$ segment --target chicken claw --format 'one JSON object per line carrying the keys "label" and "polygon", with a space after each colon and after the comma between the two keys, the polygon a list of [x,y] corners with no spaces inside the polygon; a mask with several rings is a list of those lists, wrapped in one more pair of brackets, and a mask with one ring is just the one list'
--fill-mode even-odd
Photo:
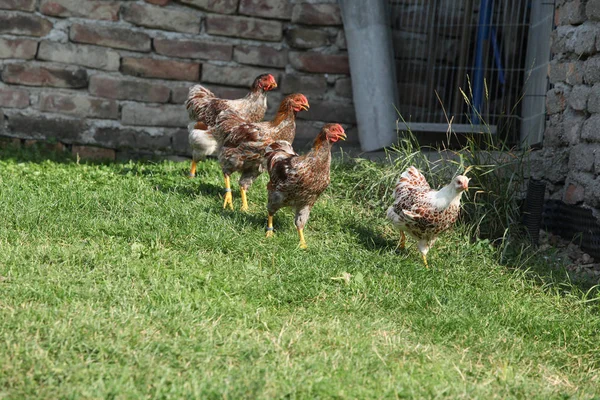
{"label": "chicken claw", "polygon": [[267,238],[272,237],[273,237],[274,233],[273,228],[273,217],[274,216],[270,215],[268,217],[268,223],[267,227],[266,236]]}
{"label": "chicken claw", "polygon": [[429,267],[426,256],[423,254],[422,253],[422,257],[426,268],[428,269]]}
{"label": "chicken claw", "polygon": [[304,238],[303,231],[303,229],[298,229],[299,239],[300,239],[299,244],[299,248],[302,249],[307,249],[308,247]]}
{"label": "chicken claw", "polygon": [[230,186],[230,180],[229,176],[226,175],[224,179],[225,179],[225,193],[224,198],[223,209],[226,209],[228,205],[232,211],[233,210],[233,206],[231,189]]}
{"label": "chicken claw", "polygon": [[404,250],[405,248],[406,243],[406,239],[405,235],[403,231],[401,231],[401,236],[398,244],[397,249]]}
{"label": "chicken claw", "polygon": [[249,210],[246,193],[246,189],[242,188],[240,188],[242,202],[241,211],[246,212]]}
{"label": "chicken claw", "polygon": [[192,178],[194,178],[196,175],[196,168],[197,164],[196,161],[192,160],[191,168],[189,173],[189,177]]}

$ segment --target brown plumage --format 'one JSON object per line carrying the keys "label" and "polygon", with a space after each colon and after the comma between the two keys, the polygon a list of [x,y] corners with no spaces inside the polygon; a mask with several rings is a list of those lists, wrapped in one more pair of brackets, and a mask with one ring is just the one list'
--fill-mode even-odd
{"label": "brown plumage", "polygon": [[225,178],[226,192],[223,208],[229,206],[233,209],[229,178],[234,172],[241,172],[241,177],[239,182],[242,200],[242,211],[248,210],[246,192],[253,182],[263,171],[265,148],[271,143],[277,140],[293,141],[295,134],[295,120],[297,112],[309,109],[309,104],[305,96],[301,94],[292,94],[283,99],[273,121],[250,123],[234,113],[230,112],[223,113],[217,118],[217,122],[213,130],[215,138],[218,144],[218,157]]}
{"label": "brown plumage", "polygon": [[428,266],[426,256],[430,248],[436,240],[438,235],[452,226],[458,218],[460,210],[460,200],[463,192],[468,189],[469,178],[463,175],[458,176],[450,183],[439,190],[432,190],[425,178],[416,168],[411,165],[401,176],[396,186],[394,194],[395,200],[394,204],[387,209],[387,216],[401,232],[400,248],[404,247],[405,240],[404,231],[416,239],[418,248],[421,253],[426,266]]}
{"label": "brown plumage", "polygon": [[273,216],[281,207],[290,207],[295,210],[295,223],[299,235],[301,248],[306,248],[303,232],[304,227],[307,222],[312,208],[320,195],[328,186],[330,182],[330,173],[331,151],[332,145],[339,140],[345,140],[346,136],[342,127],[338,124],[326,124],[316,138],[313,147],[310,152],[303,156],[298,156],[288,142],[282,141],[276,141],[266,148],[265,154],[270,180],[267,187],[268,191],[268,219],[267,236],[271,236],[273,232]]}
{"label": "brown plumage", "polygon": [[262,74],[255,79],[247,96],[240,99],[230,100],[217,98],[210,90],[200,85],[192,86],[189,91],[188,98],[185,104],[190,118],[195,123],[189,125],[189,142],[192,149],[192,167],[189,176],[195,176],[196,163],[207,156],[212,154],[216,151],[217,143],[212,134],[211,127],[215,125],[217,119],[222,112],[228,112],[233,113],[250,122],[262,121],[267,108],[267,92],[277,87],[276,79],[270,74]]}

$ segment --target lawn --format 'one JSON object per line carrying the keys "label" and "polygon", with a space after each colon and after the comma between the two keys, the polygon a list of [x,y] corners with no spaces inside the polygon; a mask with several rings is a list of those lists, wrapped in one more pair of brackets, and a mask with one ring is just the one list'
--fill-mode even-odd
{"label": "lawn", "polygon": [[[0,398],[22,399],[93,398],[434,398],[590,398],[600,396],[600,319],[598,302],[572,286],[532,273],[544,267],[534,258],[524,264],[498,262],[497,251],[484,241],[469,243],[461,228],[440,238],[428,256],[432,269],[425,269],[413,241],[405,253],[394,252],[398,236],[385,220],[385,210],[351,199],[353,175],[349,168],[336,167],[330,187],[315,207],[305,233],[309,250],[299,250],[291,211],[282,211],[275,217],[275,238],[264,238],[267,177],[263,175],[249,191],[250,213],[221,210],[222,181],[216,161],[201,164],[196,180],[186,178],[187,162],[86,164],[67,159],[49,160],[41,155],[4,150],[0,162]],[[234,186],[234,206],[240,206],[237,182]]]}

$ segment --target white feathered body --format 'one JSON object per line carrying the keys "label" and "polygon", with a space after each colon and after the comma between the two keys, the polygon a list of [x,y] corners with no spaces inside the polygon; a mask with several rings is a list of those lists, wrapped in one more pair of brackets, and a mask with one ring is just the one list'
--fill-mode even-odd
{"label": "white feathered body", "polygon": [[189,138],[189,143],[192,150],[192,156],[194,161],[204,160],[207,156],[214,155],[217,151],[217,143],[210,131],[210,129],[204,130],[196,128],[197,122],[192,122],[188,124]]}

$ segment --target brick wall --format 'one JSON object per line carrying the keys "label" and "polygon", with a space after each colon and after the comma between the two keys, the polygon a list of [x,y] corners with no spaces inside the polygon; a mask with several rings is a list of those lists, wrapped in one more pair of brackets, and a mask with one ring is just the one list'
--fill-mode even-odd
{"label": "brick wall", "polygon": [[532,174],[534,178],[546,180],[548,189],[546,198],[564,201],[564,203],[592,208],[600,220],[600,0],[557,0],[555,14],[555,29],[552,35],[552,55],[548,72],[551,88],[547,93],[546,101],[547,109],[547,119],[542,150],[533,151]]}
{"label": "brick wall", "polygon": [[186,130],[188,118],[183,105],[189,86],[200,81],[223,98],[243,97],[254,77],[264,72],[273,73],[280,88],[269,94],[269,110],[266,118],[270,119],[283,95],[302,91],[309,99],[311,110],[299,114],[296,146],[303,146],[312,140],[324,122],[341,122],[348,130],[350,142],[358,140],[355,123],[345,39],[339,9],[334,0],[155,0],[133,1],[80,0],[0,0],[0,136],[25,139],[57,141],[84,154],[87,146],[98,146],[106,150],[88,149],[94,154],[126,158],[135,153],[189,155]]}

